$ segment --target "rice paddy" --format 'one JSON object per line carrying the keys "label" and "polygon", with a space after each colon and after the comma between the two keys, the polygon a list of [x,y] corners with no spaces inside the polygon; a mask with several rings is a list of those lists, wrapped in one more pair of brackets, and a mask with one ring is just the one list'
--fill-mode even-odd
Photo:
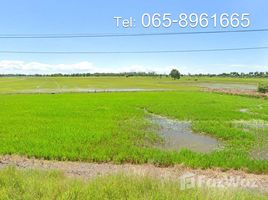
{"label": "rice paddy", "polygon": [[[237,83],[241,84],[245,83],[257,84],[258,80],[254,79],[248,79],[199,78],[185,77],[181,80],[177,81],[165,77],[161,78],[122,77],[118,78],[105,77],[75,78],[56,77],[50,78],[44,77],[34,78],[17,77],[13,78],[0,78],[0,132],[0,154],[15,154],[38,158],[75,161],[98,162],[131,163],[151,163],[157,165],[167,166],[179,164],[195,168],[205,168],[238,169],[258,173],[268,173],[268,160],[255,158],[252,153],[257,145],[266,153],[266,148],[261,141],[266,140],[267,136],[266,132],[261,134],[253,130],[247,130],[234,124],[235,121],[244,120],[244,121],[257,120],[268,121],[268,101],[263,98],[254,98],[208,92],[204,92],[198,87],[191,84],[197,81],[205,83],[214,82]],[[183,121],[191,121],[191,128],[194,133],[213,137],[223,144],[223,148],[219,148],[207,153],[193,151],[187,148],[172,151],[158,148],[154,145],[164,139],[156,133],[157,126],[147,121],[147,113],[143,110],[171,119]],[[113,89],[118,88],[161,89],[161,91],[114,92],[96,93],[83,93],[75,91],[82,88],[87,89]],[[55,90],[69,89],[61,94],[55,94]],[[38,93],[38,89],[47,90],[49,94]],[[240,111],[245,108],[247,112]],[[19,94],[25,92],[30,94]]]}

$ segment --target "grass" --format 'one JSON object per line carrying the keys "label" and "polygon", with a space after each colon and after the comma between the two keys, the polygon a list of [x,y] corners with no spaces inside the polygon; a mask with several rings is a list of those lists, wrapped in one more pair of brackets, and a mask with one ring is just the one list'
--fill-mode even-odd
{"label": "grass", "polygon": [[[39,158],[65,160],[77,160],[103,162],[110,162],[153,163],[159,165],[183,164],[195,168],[204,168],[219,167],[223,169],[243,169],[251,172],[262,173],[268,173],[268,161],[255,160],[250,157],[250,152],[256,142],[256,137],[253,133],[234,126],[232,121],[239,120],[249,120],[254,119],[268,121],[268,100],[193,91],[178,91],[176,92],[151,92],[83,94],[58,94],[54,95],[46,94],[0,95],[0,154],[15,154],[33,156]],[[150,125],[145,119],[144,108],[151,112],[173,118],[192,121],[194,130],[218,138],[225,144],[225,148],[208,154],[195,153],[188,150],[183,150],[179,152],[171,152],[157,149],[148,144],[153,143],[159,138],[150,130]],[[250,112],[239,112],[245,107]]]}
{"label": "grass", "polygon": [[254,147],[251,153],[253,157],[260,159],[268,159],[268,133],[268,126],[267,122],[259,120],[252,120],[250,121],[239,121],[235,122],[235,124],[236,126],[241,128],[246,131],[254,133],[255,140],[254,145]]}
{"label": "grass", "polygon": [[265,82],[261,83],[259,83],[258,86],[257,91],[261,93],[267,93],[268,91],[268,83],[267,82],[263,83]]}
{"label": "grass", "polygon": [[128,77],[130,78],[122,77],[67,77],[69,78],[63,77],[12,77],[8,78],[0,78],[0,93],[7,93],[28,92],[51,91],[69,90],[74,91],[78,89],[98,89],[119,88],[150,89],[178,89],[182,90],[189,89],[193,89],[196,87],[183,86],[181,82],[167,78],[159,78],[155,77],[151,78],[145,77]]}
{"label": "grass", "polygon": [[8,168],[0,171],[0,199],[21,199],[25,200],[36,199],[84,199],[164,199],[200,199],[204,200],[213,199],[227,200],[241,199],[245,200],[256,199],[256,200],[267,199],[265,194],[251,192],[235,189],[221,189],[197,188],[185,190],[180,190],[180,184],[177,182],[156,180],[148,177],[117,175],[102,177],[86,182],[79,180],[69,179],[65,177],[61,173],[53,171],[51,172],[32,170],[16,170],[13,168]]}
{"label": "grass", "polygon": [[171,78],[163,77],[162,78],[156,77],[128,77],[130,78],[122,77],[56,77],[0,77],[0,93],[8,93],[31,92],[52,92],[65,90],[74,91],[78,89],[99,89],[118,88],[153,89],[193,90],[197,90],[199,88],[193,85],[200,83],[229,83],[252,84],[256,85],[260,82],[265,81],[265,79],[257,78],[238,78],[208,77],[190,77],[186,76],[178,80],[172,80]]}

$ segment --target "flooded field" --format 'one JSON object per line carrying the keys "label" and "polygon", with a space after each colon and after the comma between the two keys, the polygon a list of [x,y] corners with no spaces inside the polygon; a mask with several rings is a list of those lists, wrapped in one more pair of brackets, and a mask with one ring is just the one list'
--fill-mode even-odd
{"label": "flooded field", "polygon": [[52,94],[65,93],[97,93],[114,92],[143,92],[162,91],[171,91],[168,89],[155,89],[129,88],[114,88],[102,89],[84,88],[67,88],[69,89],[64,88],[61,88],[57,89],[39,89],[27,90],[23,90],[16,93],[29,94],[36,93],[45,94],[49,94],[54,93]]}
{"label": "flooded field", "polygon": [[185,148],[193,151],[198,152],[206,153],[211,152],[215,150],[219,147],[219,142],[214,138],[210,137],[206,135],[202,135],[194,133],[191,129],[191,123],[187,121],[181,121],[169,119],[161,116],[155,115],[151,115],[148,117],[151,122],[156,125],[159,126],[157,133],[162,137],[164,141],[160,145],[160,147],[165,149],[172,150],[180,150]]}
{"label": "flooded field", "polygon": [[199,84],[194,84],[194,86],[202,87],[212,89],[227,89],[244,90],[255,90],[257,89],[257,85],[249,84],[240,84],[224,83],[197,83]]}

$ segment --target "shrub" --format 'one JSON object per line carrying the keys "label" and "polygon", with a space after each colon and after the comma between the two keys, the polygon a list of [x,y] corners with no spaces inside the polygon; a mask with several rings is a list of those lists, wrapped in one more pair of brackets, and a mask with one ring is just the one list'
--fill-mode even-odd
{"label": "shrub", "polygon": [[263,93],[267,93],[268,91],[268,83],[260,83],[259,82],[257,91]]}

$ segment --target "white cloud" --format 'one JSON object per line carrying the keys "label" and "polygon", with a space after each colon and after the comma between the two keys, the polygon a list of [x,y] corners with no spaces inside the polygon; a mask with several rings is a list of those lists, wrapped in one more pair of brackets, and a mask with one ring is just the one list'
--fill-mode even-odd
{"label": "white cloud", "polygon": [[3,60],[1,61],[0,62],[0,73],[4,74],[11,73],[32,74],[41,74],[62,73],[73,73],[90,72],[96,70],[96,68],[92,63],[88,62],[82,62],[74,64],[55,64],[55,65],[36,62],[13,61],[11,60]]}
{"label": "white cloud", "polygon": [[[170,72],[173,67],[171,66],[153,66],[135,65],[131,65],[123,67],[98,67],[91,62],[85,61],[77,63],[69,64],[49,64],[37,62],[29,62],[13,60],[0,60],[0,74],[45,74],[62,73],[66,74],[75,73],[83,73],[110,72],[114,73],[123,72],[153,72],[167,74]],[[219,73],[236,71],[240,72],[261,71],[268,71],[268,65],[256,65],[254,66],[250,65],[238,64],[226,65],[222,64],[218,64],[212,65],[207,66],[196,66],[198,65],[191,66],[187,66],[179,67],[180,71],[185,74],[190,73]]]}
{"label": "white cloud", "polygon": [[163,74],[167,74],[171,71],[172,67],[173,66],[165,66],[163,67],[159,66],[155,66],[149,67],[151,66],[135,65],[130,65],[132,66],[117,69],[118,72],[154,72]]}
{"label": "white cloud", "polygon": [[260,71],[268,71],[268,65],[253,65],[255,66],[250,65],[236,64],[230,66],[233,68],[238,68],[239,70],[243,70],[245,72]]}
{"label": "white cloud", "polygon": [[168,73],[172,67],[161,67],[157,66],[155,67],[151,67],[139,65],[131,65],[126,67],[118,68],[112,67],[108,68],[98,67],[92,63],[87,61],[71,64],[50,64],[35,62],[29,62],[9,60],[2,60],[0,63],[0,74],[11,74],[9,73],[16,74],[42,74],[65,73],[80,73],[113,72],[115,73],[120,72],[151,72],[153,71],[159,73]]}

